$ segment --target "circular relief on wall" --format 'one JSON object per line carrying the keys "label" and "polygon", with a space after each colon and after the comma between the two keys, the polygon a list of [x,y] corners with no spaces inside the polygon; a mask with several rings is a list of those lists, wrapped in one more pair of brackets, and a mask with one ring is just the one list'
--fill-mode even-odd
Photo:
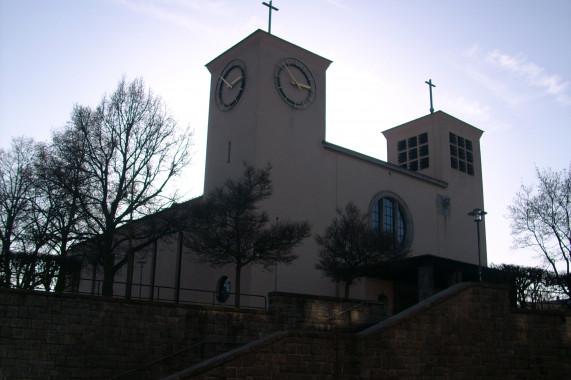
{"label": "circular relief on wall", "polygon": [[227,301],[230,296],[231,292],[231,284],[230,280],[227,276],[223,276],[218,280],[216,288],[216,298],[218,302],[223,303]]}

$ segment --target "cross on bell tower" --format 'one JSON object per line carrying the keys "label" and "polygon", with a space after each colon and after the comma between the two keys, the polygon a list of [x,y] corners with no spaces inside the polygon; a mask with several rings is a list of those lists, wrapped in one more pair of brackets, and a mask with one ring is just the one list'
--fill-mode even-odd
{"label": "cross on bell tower", "polygon": [[432,92],[432,87],[436,87],[432,82],[430,78],[427,82],[426,80],[425,83],[429,85],[430,99],[430,112],[431,114],[434,113],[433,103]]}
{"label": "cross on bell tower", "polygon": [[273,6],[272,4],[272,0],[270,0],[269,4],[266,2],[261,3],[269,8],[269,20],[268,29],[268,33],[271,34],[271,20],[272,10],[279,11],[279,9],[278,8]]}

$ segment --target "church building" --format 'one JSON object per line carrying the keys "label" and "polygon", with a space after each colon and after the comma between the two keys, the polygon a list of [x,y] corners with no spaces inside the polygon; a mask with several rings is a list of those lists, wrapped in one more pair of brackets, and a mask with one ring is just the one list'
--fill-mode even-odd
{"label": "church building", "polygon": [[[384,296],[390,303],[407,291],[412,298],[422,298],[435,290],[472,277],[476,273],[479,259],[476,226],[468,213],[477,208],[484,209],[480,141],[482,131],[446,113],[439,111],[384,131],[389,159],[383,161],[326,141],[326,73],[331,61],[261,30],[258,30],[205,65],[211,74],[210,95],[204,190],[205,195],[229,179],[243,175],[245,162],[258,168],[272,164],[273,195],[261,205],[272,221],[305,220],[311,224],[312,235],[294,250],[300,257],[291,264],[269,268],[253,265],[242,268],[242,306],[254,306],[259,301],[254,296],[264,296],[273,291],[329,296],[342,296],[338,286],[315,268],[320,250],[313,236],[323,233],[336,215],[336,210],[351,202],[370,215],[372,225],[393,231],[394,235],[410,244],[409,257],[388,266],[378,274],[362,278],[351,287],[351,298],[377,300]],[[142,282],[157,288],[181,286],[180,300],[189,302],[213,296],[198,290],[215,291],[222,287],[231,292],[234,286],[234,266],[215,268],[193,261],[190,255],[177,249],[177,241],[159,242],[155,260],[148,260],[141,274]],[[486,266],[485,223],[482,224],[480,261]],[[214,301],[233,304],[231,299]],[[162,288],[160,297],[168,292]]]}

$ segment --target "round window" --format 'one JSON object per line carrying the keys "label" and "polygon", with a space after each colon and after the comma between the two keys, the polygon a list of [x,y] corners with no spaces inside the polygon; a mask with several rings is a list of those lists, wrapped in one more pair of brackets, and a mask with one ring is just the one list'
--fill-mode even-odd
{"label": "round window", "polygon": [[376,230],[385,234],[393,239],[400,246],[410,243],[412,239],[412,221],[409,212],[404,203],[396,194],[389,192],[380,192],[372,199],[370,211],[372,218],[372,225]]}
{"label": "round window", "polygon": [[230,279],[226,276],[222,276],[218,281],[216,289],[216,298],[218,302],[223,303],[227,301],[231,293],[231,284]]}

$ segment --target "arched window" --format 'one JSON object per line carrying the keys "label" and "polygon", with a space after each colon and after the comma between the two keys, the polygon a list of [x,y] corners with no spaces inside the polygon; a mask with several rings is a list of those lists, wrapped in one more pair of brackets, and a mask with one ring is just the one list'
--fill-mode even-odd
{"label": "arched window", "polygon": [[412,221],[409,213],[403,201],[396,194],[389,192],[380,192],[372,199],[371,206],[372,225],[376,230],[380,230],[393,236],[396,241],[401,245],[412,240]]}

